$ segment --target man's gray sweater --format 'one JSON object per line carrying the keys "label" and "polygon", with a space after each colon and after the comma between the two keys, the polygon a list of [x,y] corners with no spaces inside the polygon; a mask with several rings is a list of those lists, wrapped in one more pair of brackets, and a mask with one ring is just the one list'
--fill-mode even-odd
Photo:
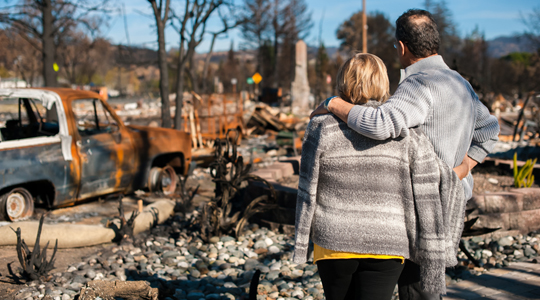
{"label": "man's gray sweater", "polygon": [[[348,114],[348,125],[357,132],[368,137],[379,140],[409,135],[409,128],[419,126],[431,141],[438,156],[451,167],[456,167],[461,163],[466,154],[477,162],[482,162],[485,157],[493,148],[498,139],[499,127],[497,119],[489,114],[488,110],[479,100],[469,83],[456,72],[450,69],[444,62],[441,56],[437,55],[423,59],[406,68],[402,74],[401,82],[393,96],[386,102],[377,108],[355,105]],[[463,181],[464,191],[467,198],[472,197],[473,179],[470,173]]]}
{"label": "man's gray sweater", "polygon": [[383,141],[370,139],[355,132],[334,115],[315,116],[307,127],[302,153],[296,212],[296,228],[294,262],[305,263],[310,235],[314,243],[325,248],[338,251],[402,256],[418,263],[422,262],[422,281],[428,290],[444,293],[444,267],[456,265],[456,252],[463,224],[465,200],[461,183],[453,171],[437,157],[429,140],[419,129],[411,129],[407,136]]}

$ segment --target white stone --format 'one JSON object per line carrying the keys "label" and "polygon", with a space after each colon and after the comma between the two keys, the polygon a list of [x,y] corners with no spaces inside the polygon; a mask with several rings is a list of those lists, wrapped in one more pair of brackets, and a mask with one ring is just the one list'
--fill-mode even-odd
{"label": "white stone", "polygon": [[258,256],[258,254],[252,251],[250,251],[247,253],[245,254],[249,257],[247,258],[257,258]]}
{"label": "white stone", "polygon": [[295,297],[301,299],[304,297],[304,294],[302,290],[294,290],[291,295],[293,297]]}
{"label": "white stone", "polygon": [[225,253],[221,254],[218,257],[219,261],[220,260],[226,261],[229,260],[230,256],[229,254]]}
{"label": "white stone", "polygon": [[[67,270],[67,272],[73,272],[77,270],[78,269],[73,266],[70,266]],[[41,289],[41,286],[40,287]]]}
{"label": "white stone", "polygon": [[493,255],[492,251],[485,249],[483,250],[482,251],[482,256],[486,256],[486,258],[493,256]]}
{"label": "white stone", "polygon": [[499,183],[499,181],[497,179],[493,178],[488,178],[488,182],[495,185]]}
{"label": "white stone", "polygon": [[224,248],[225,247],[231,246],[236,244],[237,243],[233,240],[229,240],[231,241],[228,241],[224,243],[223,244]]}
{"label": "white stone", "polygon": [[277,262],[271,265],[270,265],[269,269],[273,271],[274,270],[280,270],[282,266],[281,262]]}
{"label": "white stone", "polygon": [[280,251],[280,250],[277,246],[273,245],[269,247],[268,250],[270,254],[272,254],[279,253]]}
{"label": "white stone", "polygon": [[271,246],[273,244],[273,240],[267,237],[267,238],[264,239],[265,242],[267,246]]}

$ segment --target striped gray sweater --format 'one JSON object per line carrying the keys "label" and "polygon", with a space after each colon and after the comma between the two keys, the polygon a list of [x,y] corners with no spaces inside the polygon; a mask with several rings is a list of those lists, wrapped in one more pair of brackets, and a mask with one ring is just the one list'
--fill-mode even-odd
{"label": "striped gray sweater", "polygon": [[[420,60],[402,71],[401,81],[399,87],[390,99],[378,108],[374,108],[355,105],[348,115],[348,125],[360,134],[379,140],[383,140],[400,136],[407,136],[410,128],[419,126],[429,138],[438,156],[451,167],[459,165],[466,154],[477,162],[482,162],[486,155],[491,151],[498,140],[499,126],[496,117],[490,115],[488,110],[479,100],[469,83],[456,72],[450,69],[444,62],[441,56],[437,55]],[[464,190],[467,198],[472,197],[473,179],[470,173],[463,181]]]}
{"label": "striped gray sweater", "polygon": [[422,264],[423,283],[427,290],[444,292],[444,267],[457,264],[455,256],[463,224],[465,200],[461,183],[452,170],[437,157],[429,140],[419,129],[410,129],[408,136],[382,141],[372,140],[355,132],[335,116],[329,114],[313,117],[307,128],[302,153],[296,212],[296,228],[294,262],[305,263],[310,235],[314,243],[331,250],[361,253],[400,255]]}

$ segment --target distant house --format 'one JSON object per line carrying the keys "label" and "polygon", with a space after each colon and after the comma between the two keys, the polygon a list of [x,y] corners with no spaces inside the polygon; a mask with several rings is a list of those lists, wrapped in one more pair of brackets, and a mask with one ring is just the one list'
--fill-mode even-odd
{"label": "distant house", "polygon": [[30,85],[25,81],[21,79],[17,78],[0,78],[0,88],[23,88],[30,87]]}

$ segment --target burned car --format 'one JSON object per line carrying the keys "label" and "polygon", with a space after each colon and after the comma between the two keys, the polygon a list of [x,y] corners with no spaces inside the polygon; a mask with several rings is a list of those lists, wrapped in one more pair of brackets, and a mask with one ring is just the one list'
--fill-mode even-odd
{"label": "burned car", "polygon": [[186,175],[191,163],[191,141],[189,133],[172,129],[125,125],[101,96],[93,92],[59,88],[40,88],[36,89],[0,89],[0,218],[14,221],[26,218],[32,215],[35,203],[51,208],[72,205],[79,201],[113,193],[127,193],[147,187],[150,191],[160,191],[167,194],[175,190],[178,178],[177,174]]}

